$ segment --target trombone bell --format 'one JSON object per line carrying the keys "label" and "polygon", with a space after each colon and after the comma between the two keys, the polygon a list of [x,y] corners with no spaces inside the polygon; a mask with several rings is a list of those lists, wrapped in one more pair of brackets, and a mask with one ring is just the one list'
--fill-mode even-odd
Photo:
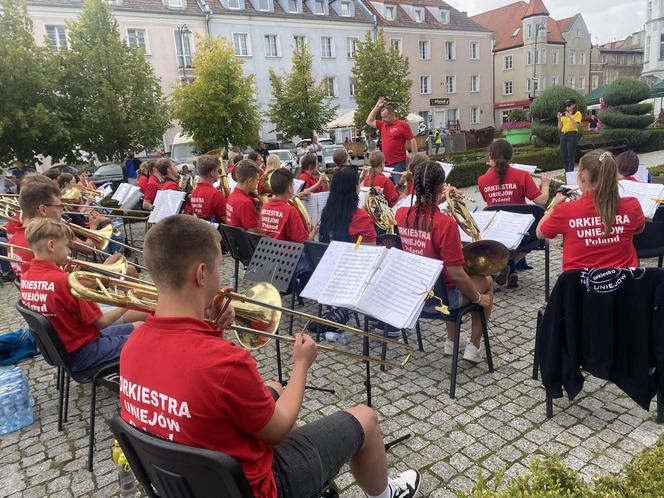
{"label": "trombone bell", "polygon": [[[273,334],[278,330],[281,317],[280,311],[242,300],[246,298],[262,302],[281,308],[282,302],[279,291],[270,284],[263,282],[254,285],[241,294],[233,295],[232,302],[235,312],[235,323],[243,327]],[[261,348],[270,342],[270,337],[261,336],[240,330],[235,330],[237,339],[244,348],[252,350]]]}

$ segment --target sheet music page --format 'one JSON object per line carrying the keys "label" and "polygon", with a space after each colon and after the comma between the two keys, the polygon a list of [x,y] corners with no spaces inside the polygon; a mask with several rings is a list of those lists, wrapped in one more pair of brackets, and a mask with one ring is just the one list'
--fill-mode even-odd
{"label": "sheet music page", "polygon": [[334,241],[331,241],[319,263],[316,267],[304,289],[301,291],[300,295],[305,298],[317,301],[322,293],[325,286],[330,279],[337,261],[345,249],[346,245],[352,245],[352,244]]}
{"label": "sheet music page", "polygon": [[128,194],[131,189],[129,188],[131,185],[127,183],[123,183],[118,186],[118,187],[114,194],[113,193],[112,199],[117,201],[118,203],[119,204],[123,204],[122,203]]}
{"label": "sheet music page", "polygon": [[397,202],[392,208],[393,212],[396,213],[396,212],[399,208],[403,206],[408,207],[415,203],[415,196],[413,195],[407,195],[407,196],[400,198]]}
{"label": "sheet music page", "polygon": [[320,221],[320,212],[318,206],[318,202],[316,196],[319,194],[311,194],[305,198],[300,198],[311,219],[314,224],[318,224]]}
{"label": "sheet music page", "polygon": [[319,217],[318,220],[314,222],[317,224],[321,223],[320,222],[320,216],[328,201],[330,195],[330,191],[323,191],[325,192],[320,192],[316,194],[315,193],[316,199],[318,206]]}
{"label": "sheet music page", "polygon": [[300,180],[296,178],[297,179],[293,179],[293,190],[295,194],[299,193],[302,189],[305,183],[303,180]]}
{"label": "sheet music page", "polygon": [[577,176],[578,174],[578,170],[574,170],[574,171],[565,173],[567,186],[575,186],[578,184],[578,180]]}
{"label": "sheet music page", "polygon": [[644,183],[627,180],[619,180],[619,193],[620,197],[635,197],[639,202],[646,218],[652,219],[659,204],[652,199],[664,197],[664,185],[651,183]]}
{"label": "sheet music page", "polygon": [[485,230],[482,235],[482,240],[494,240],[502,243],[509,249],[516,249],[522,241],[524,234],[528,231],[535,220],[534,216],[530,214],[514,213],[506,211],[498,211],[492,223]]}
{"label": "sheet music page", "polygon": [[151,212],[147,223],[156,223],[169,216],[179,213],[185,198],[186,194],[185,192],[170,190],[161,190],[157,192],[154,204],[154,208]]}
{"label": "sheet music page", "polygon": [[142,199],[143,195],[140,191],[139,187],[130,184],[126,194],[123,199],[120,203],[120,207],[127,209],[131,209],[135,207],[141,199]]}
{"label": "sheet music page", "polygon": [[522,164],[514,163],[510,165],[510,166],[516,169],[522,170],[532,174],[532,173],[536,173],[534,172],[539,168],[536,166]]}
{"label": "sheet music page", "polygon": [[637,171],[634,176],[639,182],[648,183],[648,170],[645,164],[639,164],[638,170]]}
{"label": "sheet music page", "polygon": [[[479,210],[471,213],[472,218],[474,219],[479,229],[481,234],[484,232],[493,220],[496,215],[496,211],[481,211]],[[461,243],[472,243],[472,238],[468,235],[459,227],[459,231],[461,238]]]}
{"label": "sheet music page", "polygon": [[442,261],[420,256],[396,249],[389,249],[382,263],[369,283],[366,290],[359,303],[358,310],[373,317],[379,318],[393,327],[402,328],[412,328],[420,314],[430,289],[432,289],[443,268]]}
{"label": "sheet music page", "polygon": [[447,178],[450,174],[454,168],[454,165],[450,163],[440,162],[442,161],[436,161],[443,169],[445,173],[445,177]]}
{"label": "sheet music page", "polygon": [[366,197],[369,191],[369,188],[362,187],[359,193],[358,208],[363,209],[364,207],[364,203],[366,199]]}

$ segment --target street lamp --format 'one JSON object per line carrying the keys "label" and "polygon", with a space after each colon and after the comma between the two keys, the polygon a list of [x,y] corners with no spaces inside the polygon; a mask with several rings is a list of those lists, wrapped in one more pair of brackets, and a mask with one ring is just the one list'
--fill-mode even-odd
{"label": "street lamp", "polygon": [[536,97],[536,93],[537,89],[535,87],[535,81],[537,81],[537,87],[539,87],[539,83],[537,79],[537,65],[539,57],[538,55],[537,46],[538,35],[540,31],[545,31],[547,26],[543,23],[535,24],[535,31],[534,60],[533,89],[533,94],[532,101]]}
{"label": "street lamp", "polygon": [[180,42],[181,60],[183,76],[183,81],[187,82],[186,66],[187,66],[186,62],[185,45],[185,37],[188,37],[191,33],[186,23],[178,27]]}

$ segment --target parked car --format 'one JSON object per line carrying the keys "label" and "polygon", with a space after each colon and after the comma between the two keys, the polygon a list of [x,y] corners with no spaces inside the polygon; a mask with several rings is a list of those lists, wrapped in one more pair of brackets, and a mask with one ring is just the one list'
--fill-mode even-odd
{"label": "parked car", "polygon": [[92,182],[98,186],[111,181],[113,190],[117,189],[120,184],[124,182],[122,167],[119,163],[103,163],[89,179]]}
{"label": "parked car", "polygon": [[272,152],[275,150],[286,150],[290,151],[294,153],[296,148],[295,144],[291,141],[286,141],[280,142],[282,141],[266,140],[260,140],[265,144],[268,151]]}
{"label": "parked car", "polygon": [[289,150],[283,149],[276,149],[274,150],[270,150],[270,154],[274,154],[278,156],[281,161],[281,167],[285,167],[291,169],[295,166],[296,162],[295,155]]}
{"label": "parked car", "polygon": [[330,168],[336,166],[333,160],[333,156],[336,150],[341,149],[345,150],[344,146],[340,144],[334,145],[324,145],[321,152],[322,156],[322,165],[326,168]]}
{"label": "parked car", "polygon": [[55,169],[62,173],[69,173],[74,175],[78,175],[82,171],[89,171],[89,165],[85,164],[66,164],[62,163],[51,166],[49,169]]}

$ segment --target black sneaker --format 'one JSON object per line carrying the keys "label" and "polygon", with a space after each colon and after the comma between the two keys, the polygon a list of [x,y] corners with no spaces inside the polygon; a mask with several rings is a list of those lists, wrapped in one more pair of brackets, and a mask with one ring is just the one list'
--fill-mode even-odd
{"label": "black sneaker", "polygon": [[507,287],[510,288],[517,288],[518,286],[518,277],[517,273],[512,273],[508,276],[507,283]]}
{"label": "black sneaker", "polygon": [[388,480],[388,485],[390,489],[390,498],[413,498],[416,496],[420,486],[421,478],[419,472],[413,469],[409,469]]}
{"label": "black sneaker", "polygon": [[0,279],[4,282],[12,282],[16,279],[16,275],[11,269],[8,273],[4,273],[0,274]]}
{"label": "black sneaker", "polygon": [[502,286],[503,285],[507,282],[508,276],[510,270],[509,265],[507,265],[499,272],[495,278],[495,283]]}

